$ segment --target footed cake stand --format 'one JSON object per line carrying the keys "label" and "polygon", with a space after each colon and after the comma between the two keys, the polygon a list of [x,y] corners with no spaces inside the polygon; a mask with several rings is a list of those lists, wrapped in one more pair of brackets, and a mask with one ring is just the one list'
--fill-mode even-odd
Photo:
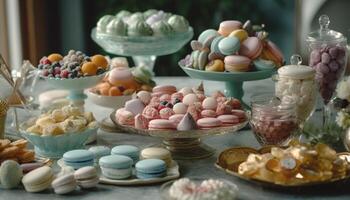
{"label": "footed cake stand", "polygon": [[184,46],[193,36],[193,29],[189,27],[188,31],[183,33],[175,33],[168,36],[116,36],[105,34],[97,33],[95,28],[92,29],[91,36],[94,41],[106,51],[113,54],[124,56],[132,56],[133,59],[136,66],[147,66],[152,72],[153,70],[156,58],[158,56],[171,54],[176,52]]}
{"label": "footed cake stand", "polygon": [[172,157],[177,160],[177,159],[182,160],[199,159],[209,157],[215,153],[215,149],[201,142],[201,138],[205,136],[221,135],[230,133],[234,133],[238,131],[246,126],[249,120],[249,115],[247,112],[247,120],[238,124],[231,126],[214,128],[206,130],[200,130],[200,129],[188,131],[164,130],[161,131],[157,130],[137,129],[132,126],[121,125],[117,121],[115,117],[115,111],[110,114],[111,121],[113,121],[117,128],[128,133],[132,133],[147,136],[157,137],[162,139],[162,143],[160,146],[164,147],[172,153]]}
{"label": "footed cake stand", "polygon": [[84,93],[84,89],[86,89],[94,86],[102,80],[106,73],[105,71],[105,73],[93,76],[79,77],[81,78],[65,79],[55,78],[43,77],[47,82],[49,84],[55,88],[58,89],[64,89],[69,91],[69,95],[67,97],[71,102],[74,105],[78,107],[83,108],[84,106],[84,101],[87,97]]}
{"label": "footed cake stand", "polygon": [[246,72],[216,72],[199,70],[191,68],[180,66],[184,71],[188,75],[192,78],[204,80],[220,81],[225,83],[225,95],[228,97],[233,97],[239,99],[242,103],[245,108],[250,108],[242,99],[244,95],[243,84],[246,81],[251,81],[265,79],[271,77],[275,73],[275,69],[267,70],[256,71]]}

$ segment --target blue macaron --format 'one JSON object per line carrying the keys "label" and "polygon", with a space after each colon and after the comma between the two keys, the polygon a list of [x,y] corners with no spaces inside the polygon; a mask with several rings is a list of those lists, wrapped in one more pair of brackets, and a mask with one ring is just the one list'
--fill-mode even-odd
{"label": "blue macaron", "polygon": [[257,70],[269,70],[274,69],[276,68],[276,64],[272,61],[263,59],[257,59],[253,61],[253,64]]}
{"label": "blue macaron", "polygon": [[88,149],[88,150],[94,154],[95,161],[98,162],[99,158],[103,157],[104,156],[110,155],[111,151],[111,149],[109,147],[105,146],[93,146]]}
{"label": "blue macaron", "polygon": [[120,145],[113,147],[111,153],[113,155],[121,155],[130,157],[133,161],[134,165],[139,159],[140,149],[138,147],[130,145]]}
{"label": "blue macaron", "polygon": [[219,51],[224,55],[231,55],[238,51],[240,48],[240,41],[237,37],[231,36],[230,37],[226,37],[219,41],[218,46]]}
{"label": "blue macaron", "polygon": [[63,160],[66,165],[69,166],[73,167],[74,169],[78,169],[82,167],[89,166],[93,166],[94,162],[94,154],[91,152],[87,150],[79,149],[75,150],[72,150],[67,152],[63,154]]}
{"label": "blue macaron", "polygon": [[220,53],[221,55],[221,53],[218,46],[219,42],[223,39],[224,39],[224,37],[220,35],[220,36],[215,37],[211,43],[210,49],[212,53],[213,52]]}
{"label": "blue macaron", "polygon": [[136,176],[141,179],[146,179],[157,178],[162,177],[166,175],[167,169],[166,165],[164,161],[159,159],[144,159],[146,160],[142,160],[136,163],[135,167],[136,169]]}

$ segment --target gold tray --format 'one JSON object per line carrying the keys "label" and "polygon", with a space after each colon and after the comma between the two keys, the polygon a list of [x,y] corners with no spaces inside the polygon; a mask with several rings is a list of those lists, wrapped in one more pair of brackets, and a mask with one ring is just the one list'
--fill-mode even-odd
{"label": "gold tray", "polygon": [[137,129],[132,126],[120,125],[115,117],[115,111],[111,113],[110,117],[116,127],[125,132],[154,137],[162,138],[163,141],[161,146],[165,147],[171,152],[174,159],[196,159],[208,157],[214,154],[215,150],[207,145],[201,142],[201,138],[205,136],[216,135],[221,135],[230,133],[234,133],[238,131],[246,126],[249,120],[249,113],[246,114],[247,120],[243,122],[233,126],[213,128],[212,129],[204,130],[179,131],[173,130],[155,130]]}
{"label": "gold tray", "polygon": [[[250,153],[263,154],[270,151],[273,146],[266,146],[260,149],[256,149],[248,147],[235,147],[227,149],[220,153],[215,164],[216,167],[224,171],[229,174],[244,180],[250,182],[257,184],[261,186],[273,188],[297,188],[311,186],[316,186],[328,184],[333,184],[348,181],[350,177],[349,170],[346,176],[341,178],[337,177],[338,178],[333,178],[326,181],[318,182],[309,182],[297,184],[278,184],[271,182],[256,179],[244,176],[238,173],[238,167],[241,163],[245,161]],[[340,158],[346,161],[350,165],[350,152],[343,152],[337,154]]]}

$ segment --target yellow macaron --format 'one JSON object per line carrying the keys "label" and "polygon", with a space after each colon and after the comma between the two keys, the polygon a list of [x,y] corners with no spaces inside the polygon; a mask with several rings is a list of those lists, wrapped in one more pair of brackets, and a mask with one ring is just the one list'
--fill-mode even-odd
{"label": "yellow macaron", "polygon": [[232,31],[229,35],[229,37],[233,37],[233,36],[238,38],[240,41],[241,42],[248,38],[248,34],[247,31],[246,31],[243,29],[239,29]]}
{"label": "yellow macaron", "polygon": [[216,59],[211,61],[205,66],[205,70],[207,71],[211,71],[222,72],[225,70],[225,66],[223,61],[219,59]]}

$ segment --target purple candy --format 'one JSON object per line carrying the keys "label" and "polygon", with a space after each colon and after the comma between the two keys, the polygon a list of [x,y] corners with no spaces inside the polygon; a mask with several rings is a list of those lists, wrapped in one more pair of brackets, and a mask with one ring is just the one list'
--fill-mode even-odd
{"label": "purple candy", "polygon": [[327,53],[322,53],[321,59],[322,63],[327,64],[330,62],[331,58],[329,54]]}
{"label": "purple candy", "polygon": [[332,59],[336,59],[338,55],[338,49],[335,47],[333,47],[329,49],[329,55],[330,55]]}
{"label": "purple candy", "polygon": [[316,64],[317,63],[321,60],[321,56],[319,51],[317,50],[313,50],[310,55],[310,63],[311,61]]}
{"label": "purple candy", "polygon": [[338,63],[334,60],[333,60],[328,64],[330,65],[328,65],[331,71],[334,72],[335,72],[340,68]]}
{"label": "purple candy", "polygon": [[342,60],[345,56],[345,49],[341,47],[337,47],[338,51],[337,60]]}
{"label": "purple candy", "polygon": [[327,74],[329,72],[329,68],[327,67],[328,66],[322,63],[318,63],[316,67],[316,71],[320,72],[324,74]]}

